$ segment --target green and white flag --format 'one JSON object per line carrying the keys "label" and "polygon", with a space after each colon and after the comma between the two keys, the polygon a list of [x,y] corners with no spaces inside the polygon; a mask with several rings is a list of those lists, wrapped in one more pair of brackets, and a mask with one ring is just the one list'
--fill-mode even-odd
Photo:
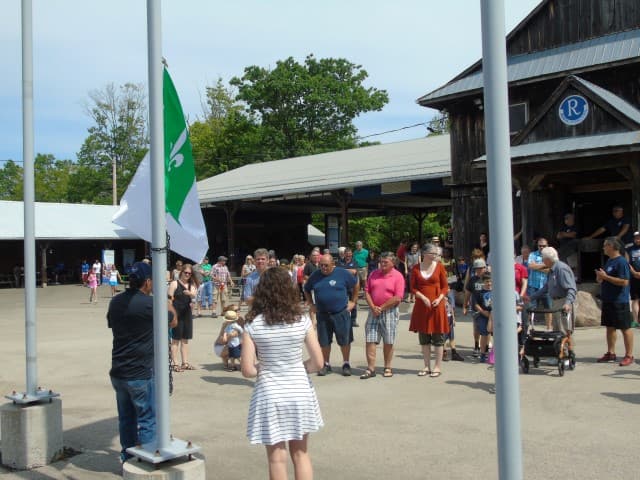
{"label": "green and white flag", "polygon": [[[200,262],[208,251],[208,241],[204,222],[198,199],[191,143],[182,108],[176,91],[168,72],[165,67],[163,76],[165,188],[167,230],[170,236],[170,249],[182,256],[195,262]],[[146,154],[120,202],[120,207],[112,221],[151,243],[152,238],[151,217],[151,187],[150,154]]]}

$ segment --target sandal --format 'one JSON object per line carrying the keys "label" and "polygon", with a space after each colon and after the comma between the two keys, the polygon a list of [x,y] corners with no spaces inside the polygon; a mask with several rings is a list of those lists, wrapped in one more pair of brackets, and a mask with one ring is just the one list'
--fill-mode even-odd
{"label": "sandal", "polygon": [[393,372],[391,368],[385,368],[383,373],[383,377],[388,378],[393,377]]}
{"label": "sandal", "polygon": [[432,371],[429,376],[432,378],[436,378],[440,376],[441,376],[442,373],[439,371]]}
{"label": "sandal", "polygon": [[183,370],[181,366],[176,364],[171,366],[173,367],[171,368],[172,372],[178,373],[183,372]]}
{"label": "sandal", "polygon": [[360,376],[360,379],[368,379],[376,376],[375,370],[372,370],[366,369],[364,373]]}
{"label": "sandal", "polygon": [[188,363],[183,363],[181,366],[182,370],[196,370],[196,368],[190,364]]}
{"label": "sandal", "polygon": [[419,371],[417,375],[421,377],[426,376],[431,374],[431,372],[429,368],[428,367],[424,367],[423,369]]}

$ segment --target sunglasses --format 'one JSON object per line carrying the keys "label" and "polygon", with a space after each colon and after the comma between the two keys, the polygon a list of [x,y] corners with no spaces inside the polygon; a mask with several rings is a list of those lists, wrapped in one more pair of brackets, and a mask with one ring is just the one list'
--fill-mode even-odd
{"label": "sunglasses", "polygon": [[181,272],[186,275],[190,275],[193,273],[190,271],[183,271],[185,272]]}

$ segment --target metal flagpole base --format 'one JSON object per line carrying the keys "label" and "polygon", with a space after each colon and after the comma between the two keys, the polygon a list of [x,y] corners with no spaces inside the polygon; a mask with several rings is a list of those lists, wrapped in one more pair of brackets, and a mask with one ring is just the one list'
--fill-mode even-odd
{"label": "metal flagpole base", "polygon": [[186,441],[178,439],[172,437],[168,446],[164,448],[159,449],[155,443],[150,443],[139,446],[127,448],[126,452],[140,459],[155,464],[161,463],[185,456],[190,456],[201,451],[201,447]]}
{"label": "metal flagpole base", "polygon": [[19,393],[14,390],[11,395],[5,395],[5,398],[12,400],[14,404],[27,404],[38,403],[51,402],[53,398],[61,396],[57,393],[56,393],[49,389],[46,389],[42,387],[38,387],[35,394],[31,394],[24,392]]}

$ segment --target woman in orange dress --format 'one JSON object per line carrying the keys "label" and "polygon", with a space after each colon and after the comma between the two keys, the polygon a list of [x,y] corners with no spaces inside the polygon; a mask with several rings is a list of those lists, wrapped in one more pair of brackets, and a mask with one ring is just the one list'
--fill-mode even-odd
{"label": "woman in orange dress", "polygon": [[[410,280],[410,290],[416,300],[411,317],[409,331],[418,332],[419,340],[424,358],[424,368],[418,372],[418,376],[429,376],[434,378],[441,376],[441,366],[443,355],[445,336],[449,331],[445,301],[448,291],[447,275],[444,267],[438,260],[439,248],[432,244],[426,244],[422,249],[422,261],[412,269]],[[433,344],[435,352],[435,366],[431,371],[431,348]]]}

